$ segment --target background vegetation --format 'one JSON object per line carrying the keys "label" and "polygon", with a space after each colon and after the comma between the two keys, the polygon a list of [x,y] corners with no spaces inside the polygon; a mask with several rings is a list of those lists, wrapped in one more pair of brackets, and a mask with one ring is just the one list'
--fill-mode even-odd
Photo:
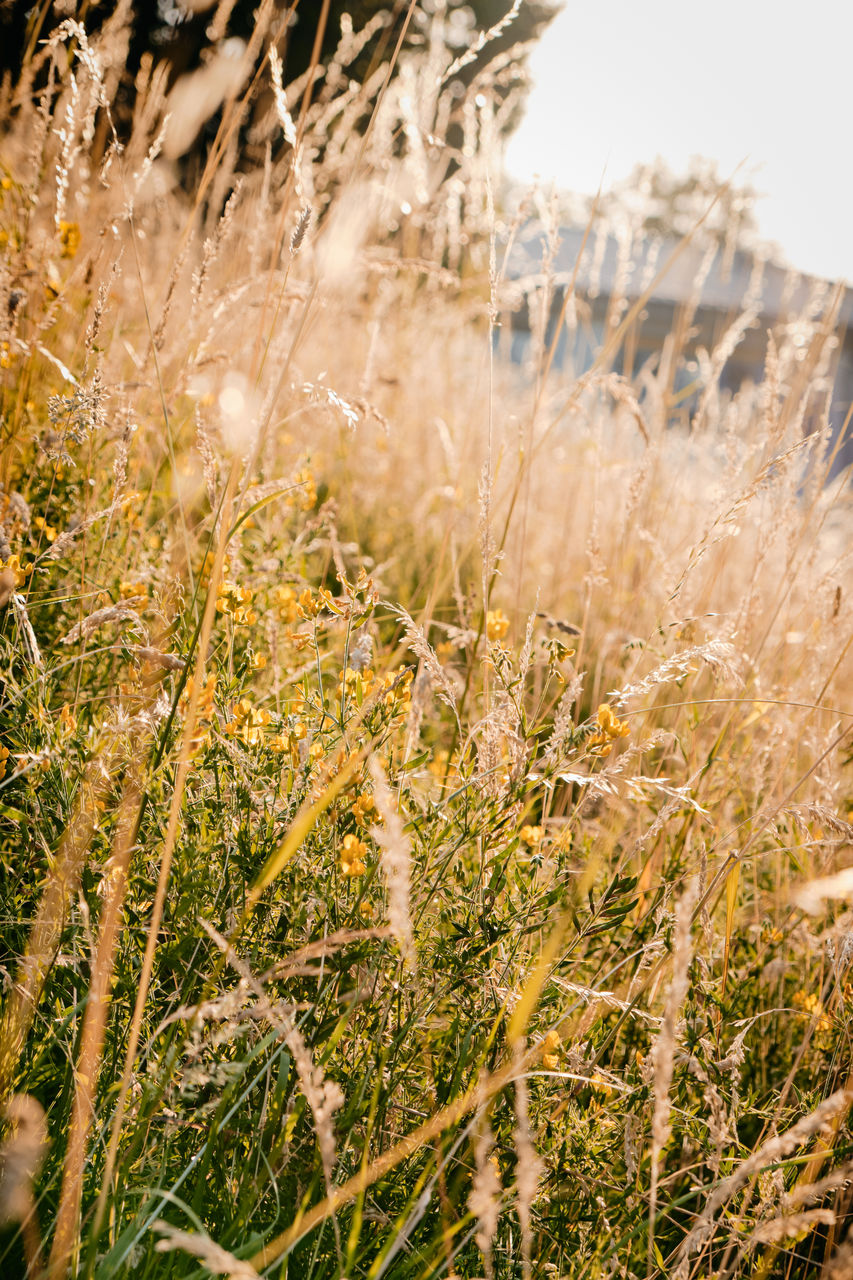
{"label": "background vegetation", "polygon": [[[190,183],[169,123],[190,110],[151,61],[139,63],[131,127],[114,125],[131,33],[123,7],[90,26],[67,18],[5,87],[0,219],[2,781],[0,793],[0,904],[4,945],[0,1077],[4,1116],[0,1265],[3,1276],[554,1277],[849,1275],[851,917],[849,912],[851,620],[848,480],[826,483],[836,445],[826,425],[837,297],[825,290],[806,315],[769,335],[764,383],[724,394],[718,379],[740,330],[736,316],[700,369],[688,429],[673,424],[689,307],[668,349],[629,384],[613,366],[639,315],[623,299],[591,369],[553,369],[554,205],[534,192],[513,212],[499,185],[499,143],[521,90],[522,49],[476,61],[450,36],[454,9],[433,4],[419,45],[388,44],[359,81],[359,22],[328,27],[323,75],[290,79],[269,43],[276,13],[263,5]],[[535,280],[508,279],[510,245],[537,216],[544,258]],[[523,298],[534,321],[533,358],[523,369],[504,359],[508,329]],[[568,296],[559,325],[584,324],[583,299]],[[259,160],[242,164],[244,134]]]}

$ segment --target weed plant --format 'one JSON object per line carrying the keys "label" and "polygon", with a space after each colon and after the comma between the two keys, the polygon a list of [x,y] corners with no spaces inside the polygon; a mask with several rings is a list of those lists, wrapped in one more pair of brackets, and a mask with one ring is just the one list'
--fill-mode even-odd
{"label": "weed plant", "polygon": [[[269,6],[227,87],[207,167],[189,199],[180,187],[174,109],[157,68],[142,66],[131,136],[113,134],[111,106],[123,74],[126,7],[92,39],[70,18],[34,50],[19,86],[4,85],[0,225],[0,666],[0,903],[3,943],[0,1084],[4,1117],[0,1274],[96,1279],[204,1276],[320,1278],[846,1276],[851,1272],[850,881],[851,592],[847,477],[827,483],[837,442],[827,427],[839,296],[827,288],[768,335],[764,382],[726,394],[719,378],[740,331],[737,317],[700,363],[700,391],[686,425],[672,425],[689,313],[662,357],[628,380],[613,370],[640,312],[616,298],[608,335],[591,368],[574,376],[553,361],[554,208],[535,192],[510,216],[499,183],[499,137],[515,109],[516,50],[464,86],[436,4],[421,50],[388,50],[363,85],[347,78],[361,36],[346,26],[332,64],[288,86]],[[535,215],[544,227],[543,272],[533,281],[508,278],[510,245]],[[505,338],[522,293],[534,320],[531,364],[521,370],[504,359]],[[246,128],[263,163],[243,173],[236,140]],[[567,293],[560,324],[583,323],[583,300]]]}

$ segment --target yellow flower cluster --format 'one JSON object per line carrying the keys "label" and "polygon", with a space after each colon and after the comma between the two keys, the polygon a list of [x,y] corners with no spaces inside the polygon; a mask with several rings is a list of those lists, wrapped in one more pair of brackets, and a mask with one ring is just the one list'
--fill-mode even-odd
{"label": "yellow flower cluster", "polygon": [[530,847],[535,847],[540,843],[544,832],[542,826],[526,825],[521,828],[519,835],[521,841]]}
{"label": "yellow flower cluster", "polygon": [[382,677],[382,684],[385,690],[384,699],[385,705],[397,711],[406,709],[411,701],[411,688],[414,677],[414,669],[402,666]]}
{"label": "yellow flower cluster", "polygon": [[130,602],[133,609],[138,612],[142,612],[145,608],[148,595],[148,587],[144,582],[122,581],[119,587],[119,596],[122,601]]}
{"label": "yellow flower cluster", "polygon": [[321,592],[315,597],[307,586],[300,593],[296,603],[296,612],[298,617],[307,620],[315,618],[326,606]]}
{"label": "yellow flower cluster", "polygon": [[378,816],[375,810],[375,803],[373,797],[366,793],[361,793],[354,802],[352,808],[352,812],[358,825],[366,827],[369,822],[378,822]]}
{"label": "yellow flower cluster", "polygon": [[5,747],[0,747],[0,779],[6,776],[7,765],[10,755],[9,749]]}
{"label": "yellow flower cluster", "polygon": [[298,743],[307,737],[307,729],[305,724],[297,720],[285,734],[275,734],[269,739],[268,746],[277,753],[290,752],[294,766],[298,763]]}
{"label": "yellow flower cluster", "polygon": [[[336,596],[327,588],[320,586],[314,594],[307,586],[298,592],[295,587],[288,585],[278,587],[274,594],[274,602],[281,620],[289,625],[299,620],[312,620],[325,610],[338,617],[349,618],[363,615],[376,602],[372,582],[361,569],[357,582],[352,584],[339,576],[339,580],[345,589],[343,594]],[[357,600],[358,593],[364,593],[364,605]]]}
{"label": "yellow flower cluster", "polygon": [[347,877],[353,878],[364,874],[366,867],[365,859],[369,850],[366,843],[353,834],[347,834],[343,840],[343,846],[340,853],[340,865],[342,873]]}
{"label": "yellow flower cluster", "polygon": [[559,1052],[561,1048],[561,1039],[558,1032],[552,1030],[547,1033],[542,1045],[542,1063],[546,1070],[552,1071],[557,1069],[559,1065]]}
{"label": "yellow flower cluster", "polygon": [[826,1032],[832,1027],[832,1019],[825,1009],[817,993],[800,990],[793,996],[794,1004],[815,1019],[815,1024],[817,1032]]}
{"label": "yellow flower cluster", "polygon": [[[317,617],[325,607],[322,590],[315,596],[307,586],[299,593],[291,586],[280,586],[275,590],[274,601],[280,620],[287,624],[292,624],[300,620],[311,620]],[[287,637],[299,648],[304,648],[310,641],[309,635],[292,632]]]}
{"label": "yellow flower cluster", "polygon": [[49,524],[43,516],[36,516],[33,520],[33,525],[44,537],[49,544],[53,543],[57,536],[57,529]]}
{"label": "yellow flower cluster", "polygon": [[373,670],[369,668],[359,671],[347,666],[338,676],[338,698],[341,702],[346,698],[360,706],[364,699],[365,695],[371,691],[375,677]]}
{"label": "yellow flower cluster", "polygon": [[360,706],[367,694],[378,694],[386,707],[396,712],[407,707],[411,700],[411,689],[414,673],[411,668],[403,666],[379,678],[371,668],[358,671],[350,667],[345,668],[338,677],[338,697],[341,701],[346,696]]}
{"label": "yellow flower cluster", "polygon": [[486,631],[487,637],[490,642],[498,642],[506,636],[510,625],[509,620],[504,614],[502,610],[499,609],[494,611],[488,611],[486,619]]}
{"label": "yellow flower cluster", "polygon": [[619,738],[627,736],[630,731],[628,724],[619,720],[609,704],[600,704],[597,713],[597,729],[589,739],[587,745],[593,755],[603,757],[608,755],[612,749],[613,742]]}
{"label": "yellow flower cluster", "polygon": [[81,239],[81,232],[78,222],[60,220],[58,229],[58,233],[61,246],[61,257],[66,258],[73,258],[77,253]]}
{"label": "yellow flower cluster", "polygon": [[232,581],[223,581],[218,588],[216,610],[226,616],[231,617],[235,624],[250,626],[256,624],[258,616],[255,610],[250,608],[254,595],[252,589],[241,587]]}
{"label": "yellow flower cluster", "polygon": [[274,600],[281,621],[289,624],[294,622],[298,618],[305,615],[301,614],[296,591],[291,586],[279,586],[274,593]]}
{"label": "yellow flower cluster", "polygon": [[270,724],[270,713],[264,709],[258,710],[245,698],[241,698],[233,707],[233,716],[227,727],[228,734],[239,738],[245,745],[250,746],[258,744],[263,739],[263,730]]}

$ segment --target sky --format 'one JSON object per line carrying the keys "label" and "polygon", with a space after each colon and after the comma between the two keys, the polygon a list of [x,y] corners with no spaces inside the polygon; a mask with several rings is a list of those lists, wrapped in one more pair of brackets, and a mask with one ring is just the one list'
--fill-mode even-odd
{"label": "sky", "polygon": [[566,190],[589,194],[627,178],[636,163],[653,161],[658,154],[676,174],[685,173],[693,154],[715,159],[724,178],[744,162],[740,173],[761,194],[755,210],[760,235],[782,247],[784,259],[802,272],[853,282],[853,4],[848,0],[718,0],[568,0],[529,58],[533,82],[524,120],[507,148],[506,167],[510,175],[526,182],[537,176]]}

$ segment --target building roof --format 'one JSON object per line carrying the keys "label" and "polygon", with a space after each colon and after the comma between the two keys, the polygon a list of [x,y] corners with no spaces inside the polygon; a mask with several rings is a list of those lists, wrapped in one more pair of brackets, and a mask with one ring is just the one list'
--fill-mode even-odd
{"label": "building roof", "polygon": [[[640,237],[623,247],[612,232],[591,230],[577,272],[576,288],[586,296],[611,296],[617,289],[617,281],[622,277],[620,293],[630,301],[639,298],[657,276],[651,297],[677,305],[691,300],[706,260],[707,246],[670,237]],[[773,321],[793,318],[807,312],[813,317],[823,313],[836,287],[830,282],[811,277],[742,249],[727,255],[722,247],[718,247],[701,287],[700,307],[725,312],[743,310],[752,285],[763,318]],[[507,273],[511,279],[542,277],[545,234],[541,224],[529,223],[512,247]],[[550,268],[558,286],[566,286],[572,279],[586,230],[580,227],[560,228],[560,245]],[[853,290],[845,288],[838,325],[849,326],[853,320]]]}

